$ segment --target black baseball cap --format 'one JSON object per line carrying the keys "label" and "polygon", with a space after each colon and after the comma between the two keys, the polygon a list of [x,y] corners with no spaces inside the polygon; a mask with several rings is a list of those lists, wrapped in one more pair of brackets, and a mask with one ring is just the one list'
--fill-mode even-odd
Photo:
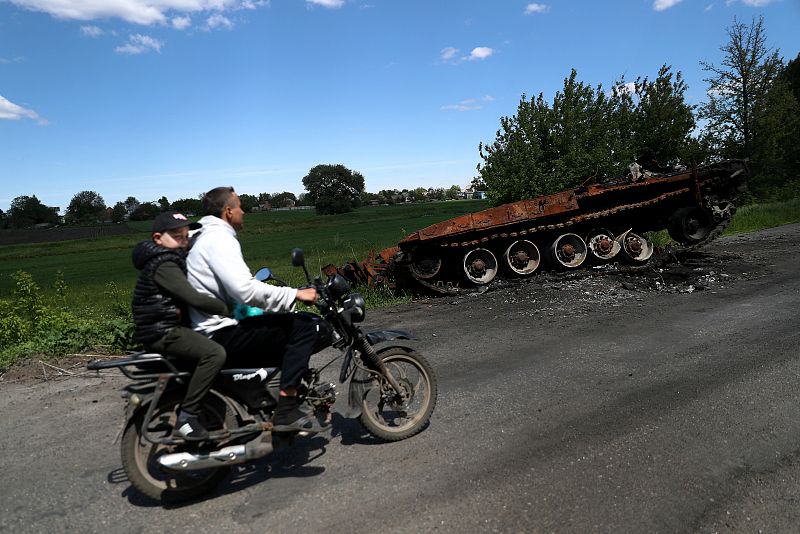
{"label": "black baseball cap", "polygon": [[191,230],[193,230],[201,227],[201,224],[196,222],[190,222],[183,214],[173,211],[168,211],[159,214],[153,222],[152,229],[152,233],[161,233],[178,228],[187,227]]}

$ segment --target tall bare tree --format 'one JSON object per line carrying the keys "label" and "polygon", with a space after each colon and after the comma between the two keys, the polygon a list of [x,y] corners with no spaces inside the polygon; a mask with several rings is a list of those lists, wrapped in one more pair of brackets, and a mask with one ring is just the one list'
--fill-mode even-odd
{"label": "tall bare tree", "polygon": [[725,157],[753,157],[753,140],[756,133],[756,117],[764,106],[769,89],[782,68],[782,62],[777,51],[768,47],[763,16],[747,25],[734,18],[734,22],[727,30],[729,41],[719,48],[725,54],[720,66],[701,60],[701,66],[711,76],[703,80],[709,84],[708,101],[700,107],[699,116],[707,120],[706,133],[714,152]]}

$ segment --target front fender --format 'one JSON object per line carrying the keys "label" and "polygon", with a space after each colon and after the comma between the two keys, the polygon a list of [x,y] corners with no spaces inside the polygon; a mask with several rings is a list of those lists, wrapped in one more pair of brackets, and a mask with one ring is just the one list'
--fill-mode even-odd
{"label": "front fender", "polygon": [[382,342],[398,339],[409,340],[418,340],[415,336],[407,331],[398,329],[396,330],[383,330],[370,332],[365,335],[371,345],[375,345]]}
{"label": "front fender", "polygon": [[[362,412],[362,404],[365,397],[376,385],[371,375],[362,367],[357,367],[353,373],[349,383],[348,396],[348,403],[345,409],[340,412],[344,417],[351,418],[356,418],[360,416]],[[379,355],[386,350],[399,348],[405,351],[411,351],[410,348],[397,345],[391,345],[382,348],[377,351]],[[397,337],[393,339],[415,339],[413,338]]]}

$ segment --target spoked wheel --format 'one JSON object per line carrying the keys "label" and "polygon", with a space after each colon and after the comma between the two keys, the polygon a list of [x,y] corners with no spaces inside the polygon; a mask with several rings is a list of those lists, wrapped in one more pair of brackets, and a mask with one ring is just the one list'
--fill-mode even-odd
{"label": "spoked wheel", "polygon": [[[140,492],[148,497],[166,502],[179,502],[195,498],[212,490],[226,477],[229,471],[229,467],[188,471],[171,471],[159,465],[158,459],[161,455],[181,451],[186,446],[169,446],[151,443],[143,438],[143,430],[145,423],[151,436],[160,438],[169,436],[172,432],[176,418],[175,411],[180,399],[172,398],[162,400],[155,410],[150,421],[144,422],[146,409],[142,409],[138,415],[128,424],[121,441],[121,456],[123,467],[132,485]],[[206,402],[203,407],[208,430],[221,428],[225,417],[225,408]]]}
{"label": "spoked wheel", "polygon": [[642,263],[647,261],[651,256],[653,252],[653,245],[645,238],[632,232],[627,232],[624,236],[622,246],[623,251],[626,258],[636,263]]}
{"label": "spoked wheel", "polygon": [[550,258],[557,264],[564,268],[571,269],[579,267],[587,257],[587,248],[583,239],[579,236],[573,233],[566,233],[557,237],[550,248]]}
{"label": "spoked wheel", "polygon": [[399,396],[395,395],[393,389],[387,383],[379,384],[377,379],[373,380],[372,386],[367,392],[362,401],[362,413],[359,420],[370,434],[387,441],[399,441],[415,435],[425,428],[435,407],[438,391],[436,378],[432,368],[425,358],[413,351],[399,347],[391,347],[380,353],[379,356],[402,390]]}
{"label": "spoked wheel", "polygon": [[669,221],[668,232],[671,238],[677,242],[684,245],[692,245],[698,243],[707,237],[713,228],[713,222],[711,214],[707,210],[697,207],[688,207],[677,210],[672,216]]}
{"label": "spoked wheel", "polygon": [[533,274],[539,266],[541,259],[539,250],[534,243],[528,240],[519,240],[512,243],[505,251],[503,258],[507,267],[515,274],[519,276],[527,276]]}
{"label": "spoked wheel", "polygon": [[438,274],[442,266],[442,261],[441,256],[430,251],[422,250],[418,251],[414,250],[413,259],[410,266],[411,270],[416,278],[426,280],[430,280]]}
{"label": "spoked wheel", "polygon": [[603,262],[612,260],[620,251],[621,249],[620,243],[614,239],[614,235],[609,230],[603,229],[598,229],[590,232],[586,240],[587,245],[590,252],[595,261],[599,261]]}
{"label": "spoked wheel", "polygon": [[483,248],[476,248],[468,252],[464,257],[463,264],[464,272],[469,281],[479,285],[484,285],[488,284],[495,278],[498,268],[498,263],[496,257],[490,250]]}

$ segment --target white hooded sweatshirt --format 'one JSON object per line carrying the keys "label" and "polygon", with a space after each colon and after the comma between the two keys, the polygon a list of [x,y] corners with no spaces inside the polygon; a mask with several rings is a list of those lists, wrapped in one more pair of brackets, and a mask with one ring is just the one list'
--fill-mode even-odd
{"label": "white hooded sweatshirt", "polygon": [[[297,292],[294,288],[273,286],[256,280],[245,263],[235,229],[228,223],[216,216],[206,215],[199,221],[202,225],[201,229],[193,233],[194,241],[187,258],[188,279],[190,283],[198,292],[210,295],[226,302],[231,308],[237,303],[242,303],[274,312],[290,311],[293,307]],[[211,315],[192,308],[190,314],[193,329],[208,336],[218,329],[238,324],[234,318],[217,315]]]}

